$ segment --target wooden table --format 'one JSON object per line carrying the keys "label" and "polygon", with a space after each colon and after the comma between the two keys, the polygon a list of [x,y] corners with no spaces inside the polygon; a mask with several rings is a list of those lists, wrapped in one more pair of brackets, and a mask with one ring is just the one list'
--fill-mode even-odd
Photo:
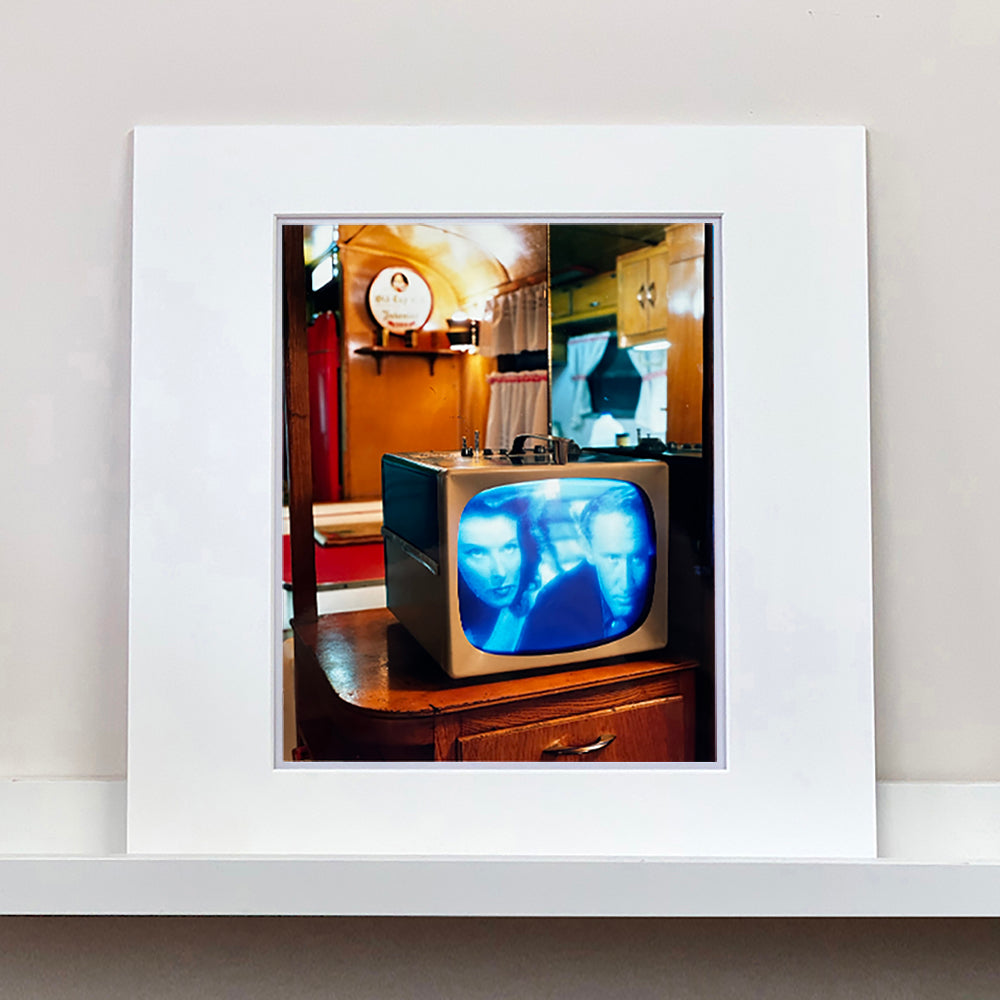
{"label": "wooden table", "polygon": [[313,759],[371,761],[538,761],[561,762],[689,761],[694,759],[694,690],[696,661],[651,654],[637,658],[596,661],[586,666],[458,680],[449,679],[386,609],[322,616],[315,624],[296,624],[296,700],[299,728]]}

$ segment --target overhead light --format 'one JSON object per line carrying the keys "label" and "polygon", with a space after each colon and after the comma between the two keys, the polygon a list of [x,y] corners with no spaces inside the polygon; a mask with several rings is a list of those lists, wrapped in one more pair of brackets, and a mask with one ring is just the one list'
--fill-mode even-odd
{"label": "overhead light", "polygon": [[658,350],[665,350],[672,346],[669,341],[664,339],[636,345],[631,349],[636,351],[643,352]]}

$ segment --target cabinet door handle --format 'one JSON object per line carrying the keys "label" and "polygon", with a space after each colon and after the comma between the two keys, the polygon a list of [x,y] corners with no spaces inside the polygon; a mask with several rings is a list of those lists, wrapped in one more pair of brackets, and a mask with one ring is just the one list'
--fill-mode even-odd
{"label": "cabinet door handle", "polygon": [[548,754],[560,756],[571,755],[581,755],[593,753],[603,749],[612,743],[617,737],[613,735],[603,735],[593,742],[585,745],[572,747],[564,746],[558,743],[542,750],[542,754]]}
{"label": "cabinet door handle", "polygon": [[656,299],[655,282],[651,282],[646,289],[646,298],[651,306],[655,306]]}
{"label": "cabinet door handle", "polygon": [[645,285],[641,285],[638,292],[636,297],[640,308],[645,308],[646,293],[646,289]]}

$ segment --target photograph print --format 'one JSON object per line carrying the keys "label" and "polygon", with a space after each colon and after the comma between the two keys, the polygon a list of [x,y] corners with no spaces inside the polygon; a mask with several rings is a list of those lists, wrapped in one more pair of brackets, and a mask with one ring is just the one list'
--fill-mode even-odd
{"label": "photograph print", "polygon": [[719,762],[716,666],[714,369],[716,225],[710,220],[682,219],[550,221],[421,219],[319,220],[279,225],[284,433],[280,602],[283,638],[277,673],[282,709],[277,753],[283,767],[303,763],[452,762],[580,765]]}

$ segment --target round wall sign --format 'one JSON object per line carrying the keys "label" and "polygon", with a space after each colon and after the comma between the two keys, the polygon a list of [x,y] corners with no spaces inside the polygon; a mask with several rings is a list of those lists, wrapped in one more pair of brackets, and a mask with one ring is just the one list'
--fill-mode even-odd
{"label": "round wall sign", "polygon": [[421,329],[431,315],[433,303],[431,289],[425,280],[414,270],[404,267],[389,267],[380,271],[371,282],[368,292],[368,304],[373,317],[382,328],[395,332]]}

